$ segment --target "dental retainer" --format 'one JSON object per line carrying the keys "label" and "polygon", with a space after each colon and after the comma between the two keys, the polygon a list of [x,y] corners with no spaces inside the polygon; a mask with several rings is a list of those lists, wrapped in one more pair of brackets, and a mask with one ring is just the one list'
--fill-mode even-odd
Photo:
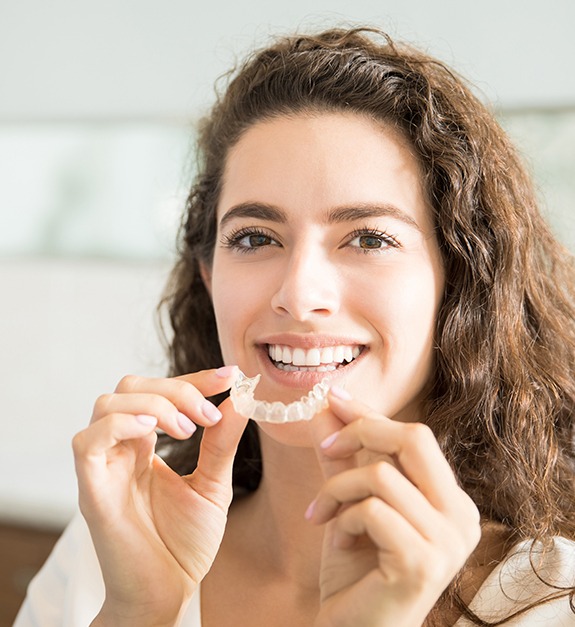
{"label": "dental retainer", "polygon": [[287,405],[282,402],[259,401],[254,398],[254,391],[261,377],[259,374],[252,378],[247,377],[240,371],[230,390],[230,396],[235,410],[243,416],[260,422],[279,423],[284,423],[311,420],[315,414],[327,407],[327,394],[329,387],[326,379],[315,385],[311,391],[300,399]]}

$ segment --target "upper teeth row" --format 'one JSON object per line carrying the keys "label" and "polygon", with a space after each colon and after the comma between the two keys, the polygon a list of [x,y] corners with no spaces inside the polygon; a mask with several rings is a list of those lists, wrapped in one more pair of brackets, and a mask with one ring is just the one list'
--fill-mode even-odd
{"label": "upper teeth row", "polygon": [[268,347],[268,354],[272,360],[286,364],[292,364],[295,366],[317,366],[324,364],[342,363],[344,361],[350,362],[360,354],[361,350],[359,346],[341,345],[318,348],[305,349],[301,348],[294,348],[282,345],[274,345],[270,344]]}

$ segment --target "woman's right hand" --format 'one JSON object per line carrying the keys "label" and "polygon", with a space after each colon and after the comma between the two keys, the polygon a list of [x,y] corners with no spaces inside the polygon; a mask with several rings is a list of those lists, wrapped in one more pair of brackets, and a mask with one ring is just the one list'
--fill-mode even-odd
{"label": "woman's right hand", "polygon": [[[235,412],[228,398],[217,408],[204,398],[228,390],[235,376],[234,368],[226,367],[168,379],[149,379],[130,376],[122,379],[114,393],[100,397],[96,402],[90,426],[75,436],[73,444],[79,491],[80,508],[88,524],[102,570],[106,591],[105,603],[94,625],[175,625],[182,610],[213,562],[222,538],[232,494],[232,465],[238,443],[247,421]],[[197,470],[183,478],[171,470],[155,453],[156,426],[177,439],[188,439],[195,430],[195,423],[205,427]]]}

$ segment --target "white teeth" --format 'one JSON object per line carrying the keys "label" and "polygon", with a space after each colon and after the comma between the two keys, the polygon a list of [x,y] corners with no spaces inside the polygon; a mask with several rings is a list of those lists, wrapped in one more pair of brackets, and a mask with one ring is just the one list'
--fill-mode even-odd
{"label": "white teeth", "polygon": [[334,359],[334,352],[333,347],[325,347],[321,349],[320,362],[321,363],[325,364],[329,364],[333,363]]}
{"label": "white teeth", "polygon": [[298,366],[306,366],[306,351],[300,348],[296,348],[293,350],[291,362],[292,364]]}
{"label": "white teeth", "polygon": [[320,357],[320,349],[314,348],[307,351],[306,360],[306,366],[319,366],[321,362]]}
{"label": "white teeth", "polygon": [[281,359],[277,361],[282,361],[285,363],[292,363],[292,358],[291,351],[288,346],[284,347],[283,347]]}
{"label": "white teeth", "polygon": [[333,357],[333,361],[337,363],[342,363],[344,360],[344,353],[345,349],[344,346],[335,346],[334,349]]}
{"label": "white teeth", "polygon": [[359,356],[361,352],[360,346],[342,345],[308,349],[300,348],[292,348],[288,346],[270,344],[268,347],[268,353],[271,359],[275,362],[277,367],[284,369],[282,365],[292,365],[297,367],[301,370],[305,367],[317,367],[343,363],[345,361],[349,363]]}
{"label": "white teeth", "polygon": [[337,366],[334,364],[326,364],[315,367],[299,366],[295,366],[291,364],[284,364],[281,362],[277,362],[275,367],[281,370],[289,372],[304,372],[309,371],[326,372],[336,370]]}

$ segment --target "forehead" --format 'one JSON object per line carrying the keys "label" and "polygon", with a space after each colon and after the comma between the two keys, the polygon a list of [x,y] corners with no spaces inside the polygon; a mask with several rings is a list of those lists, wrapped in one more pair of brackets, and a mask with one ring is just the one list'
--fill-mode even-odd
{"label": "forehead", "polygon": [[218,211],[220,217],[229,207],[246,202],[259,202],[303,213],[323,211],[347,205],[390,204],[412,213],[412,217],[419,222],[430,220],[424,193],[420,166],[408,143],[398,131],[360,115],[349,113],[322,113],[285,116],[259,122],[248,128],[229,153],[226,160]]}

